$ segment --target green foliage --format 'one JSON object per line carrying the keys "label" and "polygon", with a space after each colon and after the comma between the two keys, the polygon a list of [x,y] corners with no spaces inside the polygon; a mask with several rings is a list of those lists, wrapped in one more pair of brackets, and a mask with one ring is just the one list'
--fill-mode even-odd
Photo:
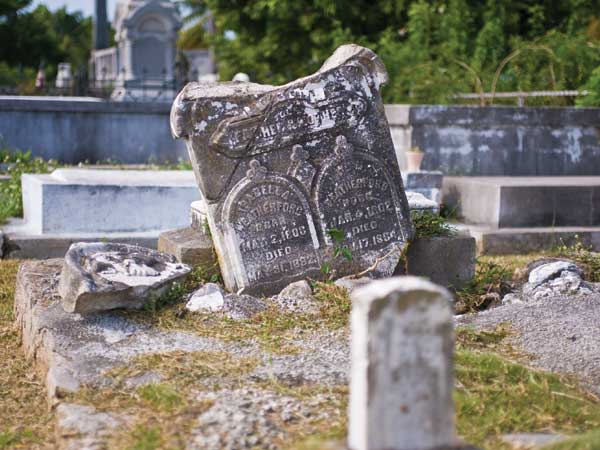
{"label": "green foliage", "polygon": [[493,261],[487,261],[479,259],[477,262],[475,275],[469,283],[459,291],[456,292],[457,301],[455,307],[457,313],[461,313],[475,312],[487,308],[494,298],[499,299],[510,290],[508,283],[512,280],[512,275],[506,267]]}
{"label": "green foliage", "polygon": [[25,173],[50,173],[56,166],[56,161],[46,161],[41,158],[32,156],[30,151],[23,153],[19,151],[10,152],[5,149],[0,151],[0,163],[8,164],[8,174],[11,178],[7,181],[0,181],[0,223],[11,217],[19,217],[23,215],[21,175]]}
{"label": "green foliage", "polygon": [[[221,79],[229,79],[239,71],[248,73],[254,82],[281,84],[315,71],[339,44],[353,42],[371,48],[379,54],[388,69],[390,79],[383,92],[384,101],[400,103],[456,103],[455,94],[483,90],[490,91],[499,66],[503,59],[517,51],[498,74],[498,91],[558,89],[578,89],[588,81],[592,72],[600,63],[600,25],[599,21],[600,0],[525,0],[521,2],[506,0],[440,0],[433,2],[422,0],[359,0],[348,2],[329,0],[204,0],[189,0],[193,10],[203,13],[208,8],[213,13],[217,32],[211,39],[216,51]],[[569,100],[562,98],[541,98],[532,101],[537,103],[566,104]],[[550,51],[518,51],[535,46],[546,46]]]}
{"label": "green foliage", "polygon": [[58,62],[70,62],[75,70],[81,67],[86,67],[90,56],[92,29],[92,21],[90,17],[84,17],[81,12],[68,13],[65,7],[52,12],[44,5],[39,5],[32,9],[26,7],[31,5],[31,0],[1,0],[0,5],[0,42],[11,44],[0,46],[0,83],[18,84],[14,80],[20,81],[26,77],[31,80],[40,64],[45,64],[47,77],[51,78],[55,76]]}
{"label": "green foliage", "polygon": [[571,438],[559,443],[548,445],[543,447],[543,450],[600,450],[600,430],[595,430],[576,437]]}
{"label": "green foliage", "polygon": [[582,266],[585,272],[585,279],[591,282],[600,282],[600,253],[592,251],[591,247],[585,246],[576,235],[574,244],[568,245],[564,243],[564,242],[552,252],[557,256],[567,258]]}
{"label": "green foliage", "polygon": [[411,219],[415,229],[415,238],[424,238],[440,236],[452,236],[457,232],[456,228],[450,225],[446,222],[445,218],[438,214],[427,211],[411,211]]}
{"label": "green foliage", "polygon": [[[330,237],[334,244],[333,251],[333,260],[341,256],[347,260],[352,262],[353,256],[351,250],[346,246],[341,245],[345,239],[345,235],[343,230],[336,228],[332,228],[325,231],[329,237]],[[324,261],[322,264],[320,269],[323,274],[328,275],[332,275],[332,261]]]}
{"label": "green foliage", "polygon": [[[468,442],[481,448],[500,449],[505,447],[500,445],[498,437],[502,434],[516,432],[537,432],[545,430],[553,430],[567,434],[577,433],[600,427],[600,405],[597,400],[587,394],[572,381],[554,374],[532,370],[522,365],[514,363],[491,353],[467,350],[460,347],[455,356],[455,370],[458,387],[455,396],[458,434]],[[584,447],[563,447],[567,448],[586,448]]]}
{"label": "green foliage", "polygon": [[588,95],[580,98],[577,102],[577,106],[596,107],[600,106],[600,66],[598,66],[592,73],[589,79],[586,84],[581,89],[586,90],[590,93]]}
{"label": "green foliage", "polygon": [[158,450],[161,446],[162,442],[160,429],[157,427],[152,427],[138,426],[132,433],[133,444],[127,450]]}
{"label": "green foliage", "polygon": [[157,383],[155,384],[149,384],[141,386],[137,390],[137,394],[153,408],[158,410],[171,411],[183,403],[183,399],[179,393],[171,386],[164,384]]}

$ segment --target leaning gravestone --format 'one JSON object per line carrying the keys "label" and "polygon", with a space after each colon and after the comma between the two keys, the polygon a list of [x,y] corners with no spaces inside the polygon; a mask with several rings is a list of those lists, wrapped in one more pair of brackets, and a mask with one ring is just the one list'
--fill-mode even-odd
{"label": "leaning gravestone", "polygon": [[175,137],[186,139],[197,182],[207,205],[207,217],[226,286],[233,292],[243,288],[248,293],[273,294],[291,282],[306,277],[320,278],[328,267],[338,276],[364,272],[374,277],[391,275],[412,232],[407,203],[389,129],[379,91],[380,85],[387,81],[387,73],[381,61],[371,50],[354,45],[346,45],[337,49],[317,73],[279,87],[250,83],[188,84],[175,100],[171,113],[171,128]]}

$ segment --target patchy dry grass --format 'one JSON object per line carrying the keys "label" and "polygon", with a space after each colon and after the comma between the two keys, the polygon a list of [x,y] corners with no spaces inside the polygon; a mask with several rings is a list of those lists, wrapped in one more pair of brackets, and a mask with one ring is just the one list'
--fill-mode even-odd
{"label": "patchy dry grass", "polygon": [[[279,447],[299,450],[326,449],[324,442],[332,440],[343,441],[346,434],[347,387],[291,386],[272,380],[255,381],[248,376],[256,368],[257,360],[216,352],[171,352],[138,357],[125,367],[110,372],[116,383],[111,389],[84,389],[70,400],[93,405],[100,410],[120,411],[130,416],[128,424],[111,438],[109,449],[150,450],[182,448],[198,416],[212,406],[212,401],[196,399],[194,392],[250,386],[309,401],[319,394],[328,395],[327,408],[338,412],[325,421],[283,424],[291,439],[280,443]],[[600,402],[580,388],[572,379],[530,369],[513,361],[523,357],[506,342],[512,331],[505,325],[492,330],[481,331],[465,328],[457,330],[456,373],[457,385],[455,394],[458,432],[462,437],[486,450],[505,450],[498,438],[503,433],[534,431],[558,432],[570,435],[588,433],[551,450],[597,449],[598,432],[591,431],[600,427]],[[314,289],[322,308],[319,315],[277,314],[275,310],[269,310],[249,321],[239,322],[209,316],[181,314],[181,299],[189,287],[181,286],[177,296],[165,299],[150,312],[128,313],[139,319],[169,329],[182,329],[225,340],[257,340],[266,351],[292,351],[298,330],[343,329],[347,328],[350,303],[345,291],[330,283],[316,283]],[[0,260],[0,411],[0,449],[41,449],[53,447],[52,418],[46,409],[44,387],[31,373],[31,369],[21,356],[17,334],[12,327],[12,309],[17,262]],[[138,387],[127,387],[125,381],[142,375],[155,370],[160,376],[159,382]],[[513,261],[495,257],[486,259],[507,266]],[[536,257],[520,257],[518,265],[523,265]]]}
{"label": "patchy dry grass", "polygon": [[300,351],[296,345],[296,330],[338,329],[347,326],[351,306],[347,290],[329,282],[314,282],[315,297],[320,304],[319,314],[302,314],[296,313],[282,314],[274,305],[250,319],[241,321],[228,319],[222,315],[211,313],[204,314],[198,313],[190,314],[183,308],[185,296],[202,282],[196,273],[182,285],[177,285],[152,308],[151,315],[146,311],[128,311],[122,313],[133,319],[169,330],[180,330],[194,333],[200,336],[220,339],[226,342],[256,340],[264,350],[277,354],[291,354]]}
{"label": "patchy dry grass", "polygon": [[24,360],[18,334],[13,325],[13,304],[16,273],[19,265],[19,261],[9,260],[0,260],[0,444],[0,449],[44,449],[53,448],[53,425],[52,416],[48,410],[43,383],[34,373],[30,364]]}

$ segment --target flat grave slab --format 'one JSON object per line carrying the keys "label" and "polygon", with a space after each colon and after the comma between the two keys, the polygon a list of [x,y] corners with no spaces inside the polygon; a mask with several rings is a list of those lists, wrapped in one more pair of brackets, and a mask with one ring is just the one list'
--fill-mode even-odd
{"label": "flat grave slab", "polygon": [[31,234],[40,234],[113,233],[158,231],[187,226],[188,222],[190,203],[200,198],[192,173],[187,171],[102,170],[85,169],[58,169],[50,174],[26,174],[22,176],[25,223]]}
{"label": "flat grave slab", "polygon": [[529,227],[559,227],[576,226],[587,227],[600,225],[600,177],[592,176],[570,177],[445,177],[443,183],[443,202],[451,208],[458,207],[459,214],[469,223],[486,225],[498,228]]}

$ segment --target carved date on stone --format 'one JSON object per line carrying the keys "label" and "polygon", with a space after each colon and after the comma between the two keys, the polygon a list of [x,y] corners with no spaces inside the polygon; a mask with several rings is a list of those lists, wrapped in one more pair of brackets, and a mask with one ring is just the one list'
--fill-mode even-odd
{"label": "carved date on stone", "polygon": [[[315,74],[278,87],[247,83],[188,84],[176,98],[171,113],[171,127],[175,137],[185,138],[199,188],[207,205],[207,216],[226,286],[236,291],[242,288],[249,293],[272,294],[296,279],[322,276],[320,269],[325,262],[339,276],[363,272],[372,277],[391,275],[406,243],[412,235],[407,202],[379,90],[388,77],[384,67],[373,51],[354,45],[339,47]],[[344,234],[342,242],[333,242],[330,237],[332,229]],[[345,247],[352,258],[335,257],[339,247]]]}

